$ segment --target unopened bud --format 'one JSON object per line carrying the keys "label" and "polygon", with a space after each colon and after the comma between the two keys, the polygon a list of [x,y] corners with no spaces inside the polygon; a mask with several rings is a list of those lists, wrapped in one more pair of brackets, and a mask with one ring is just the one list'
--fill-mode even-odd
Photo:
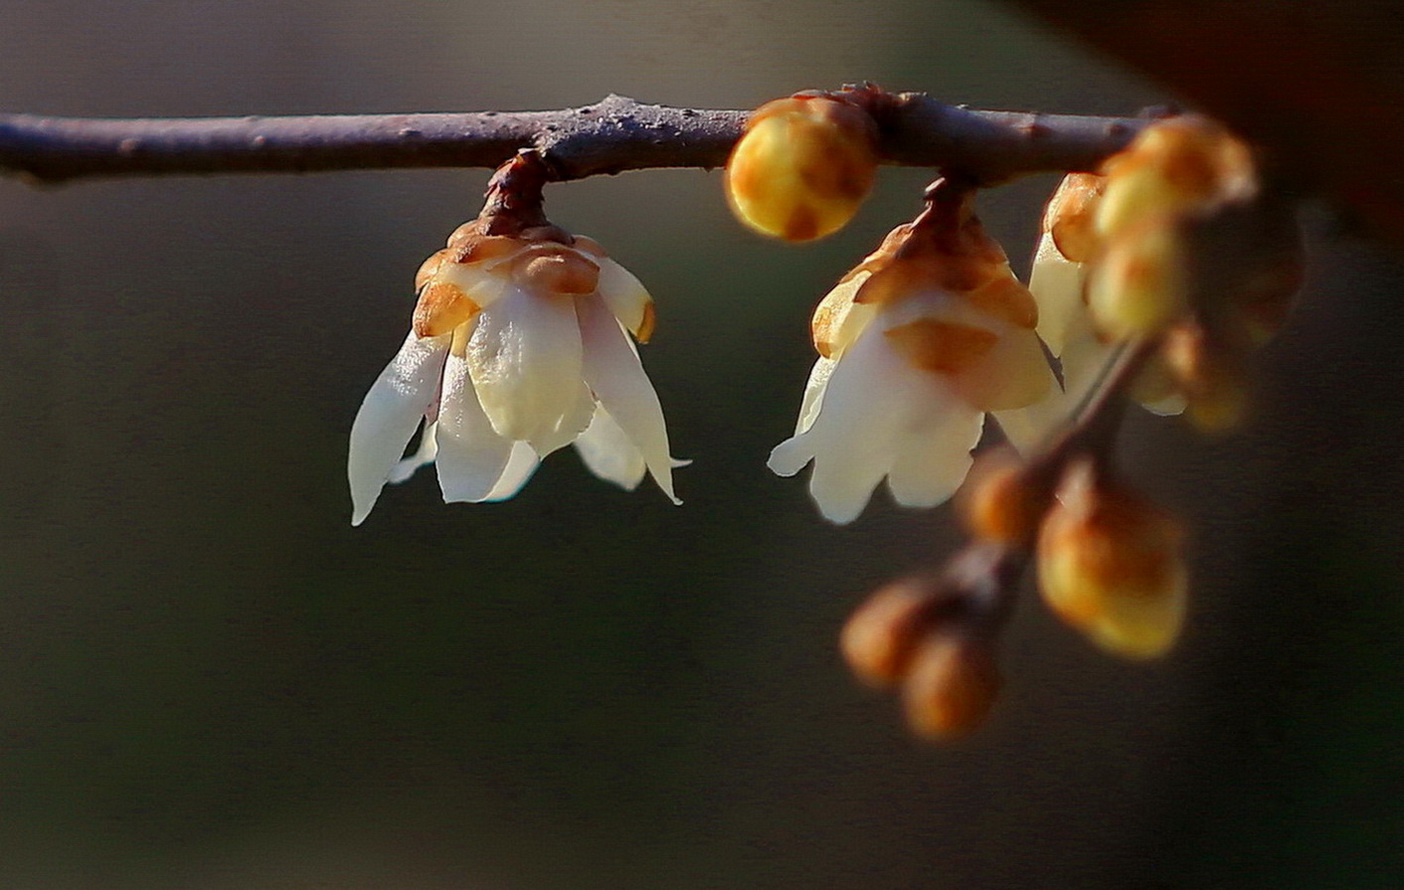
{"label": "unopened bud", "polygon": [[865,111],[853,104],[821,95],[803,95],[770,101],[752,114],[728,161],[724,184],[730,205],[738,218],[757,232],[791,241],[810,241],[834,233],[852,218],[871,189],[876,169],[876,125]]}
{"label": "unopened bud", "polygon": [[893,684],[905,675],[912,652],[919,640],[929,629],[932,610],[928,584],[918,579],[908,579],[889,584],[870,597],[850,618],[844,627],[840,639],[841,652],[853,671],[864,681],[880,686]]}
{"label": "unopened bud", "polygon": [[1106,651],[1131,658],[1150,658],[1164,654],[1172,646],[1183,625],[1187,596],[1186,572],[1180,552],[1183,533],[1178,522],[1138,494],[1102,479],[1090,459],[1070,465],[1058,490],[1059,503],[1050,510],[1041,529],[1038,546],[1038,579],[1043,598],[1056,613]]}
{"label": "unopened bud", "polygon": [[913,654],[908,675],[903,685],[903,696],[908,724],[914,732],[928,738],[946,738],[967,733],[983,723],[998,694],[1001,680],[993,653],[984,641],[957,634],[937,634],[924,639]]}
{"label": "unopened bud", "polygon": [[1088,281],[1087,290],[1088,305],[1098,329],[1111,340],[1125,339],[1159,333],[1187,310],[1187,285],[1182,241],[1176,225],[1169,218],[1155,217],[1112,239]]}
{"label": "unopened bud", "polygon": [[1103,199],[1096,211],[1096,229],[1103,237],[1113,237],[1151,217],[1209,208],[1224,201],[1246,199],[1257,192],[1256,172],[1250,150],[1220,125],[1203,117],[1192,115],[1159,121],[1147,127],[1126,150],[1108,159],[1102,171],[1107,177]]}
{"label": "unopened bud", "polygon": [[1197,324],[1181,324],[1168,331],[1162,349],[1165,365],[1174,377],[1187,402],[1187,414],[1193,423],[1205,432],[1223,432],[1240,425],[1247,408],[1247,384],[1243,352],[1247,346],[1234,349],[1227,345],[1213,342],[1203,327]]}
{"label": "unopened bud", "polygon": [[1033,540],[1049,499],[1048,494],[1029,482],[1023,463],[1011,453],[999,453],[981,457],[973,467],[959,498],[958,506],[967,526],[974,535],[988,541],[1016,546],[1025,546]]}

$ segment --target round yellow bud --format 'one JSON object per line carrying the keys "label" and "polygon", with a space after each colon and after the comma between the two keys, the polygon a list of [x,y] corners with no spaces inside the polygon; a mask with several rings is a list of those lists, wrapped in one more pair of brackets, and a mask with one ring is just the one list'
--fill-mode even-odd
{"label": "round yellow bud", "polygon": [[1182,239],[1175,221],[1166,217],[1155,217],[1119,234],[1108,245],[1105,253],[1092,271],[1087,286],[1088,305],[1098,330],[1113,340],[1158,334],[1187,311],[1187,277]]}
{"label": "round yellow bud", "polygon": [[1056,613],[1106,651],[1130,658],[1153,658],[1170,649],[1183,626],[1187,602],[1187,574],[1179,551],[1183,534],[1178,521],[1133,492],[1097,479],[1090,461],[1070,466],[1058,493],[1060,501],[1048,514],[1040,531],[1037,570],[1042,598]]}
{"label": "round yellow bud", "polygon": [[765,103],[751,117],[726,166],[725,190],[734,213],[743,222],[760,233],[790,241],[806,241],[824,237],[842,228],[854,215],[872,187],[877,164],[876,127],[869,115],[853,104],[821,96],[796,96]]}

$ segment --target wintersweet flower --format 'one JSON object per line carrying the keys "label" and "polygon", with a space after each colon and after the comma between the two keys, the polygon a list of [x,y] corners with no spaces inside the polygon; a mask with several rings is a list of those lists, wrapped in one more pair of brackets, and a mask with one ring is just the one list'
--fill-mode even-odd
{"label": "wintersweet flower", "polygon": [[[1043,219],[1041,237],[1032,265],[1028,288],[1038,306],[1038,333],[1051,353],[1060,363],[1062,389],[1025,408],[996,414],[1002,430],[1013,445],[1025,454],[1038,447],[1049,435],[1071,419],[1076,408],[1087,396],[1116,350],[1117,343],[1097,329],[1085,297],[1089,266],[1098,254],[1099,239],[1094,227],[1094,217],[1102,199],[1106,178],[1096,174],[1076,173],[1066,176],[1050,200]],[[1142,375],[1134,394],[1148,410],[1161,415],[1180,413],[1184,408],[1184,398],[1173,388],[1159,362],[1153,362]]]}
{"label": "wintersweet flower", "polygon": [[[385,483],[402,481],[422,465],[434,462],[445,502],[480,502],[509,498],[523,486],[544,456],[573,442],[587,467],[600,477],[632,490],[647,471],[675,504],[667,435],[659,402],[629,336],[647,342],[653,326],[653,303],[642,284],[590,239],[569,234],[551,224],[519,228],[514,234],[488,234],[484,218],[464,225],[419,270],[413,327],[400,350],[368,392],[352,428],[348,466],[355,525],[366,519]],[[400,457],[422,420],[424,426],[418,453],[404,460]]]}
{"label": "wintersweet flower", "polygon": [[964,479],[987,412],[1020,408],[1048,393],[1055,380],[1034,331],[1038,313],[1033,298],[1011,273],[1004,252],[984,231],[971,209],[971,192],[942,182],[928,192],[928,208],[918,219],[893,231],[879,249],[851,272],[819,303],[811,326],[819,357],[809,378],[794,435],[773,449],[768,466],[779,475],[790,476],[812,461],[810,491],[823,516],[844,524],[857,518],[884,477],[897,503],[908,506],[933,506],[947,500]]}

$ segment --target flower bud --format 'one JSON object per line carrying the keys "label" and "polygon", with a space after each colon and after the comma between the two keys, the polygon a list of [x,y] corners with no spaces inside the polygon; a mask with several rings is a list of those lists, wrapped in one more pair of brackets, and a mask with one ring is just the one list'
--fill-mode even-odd
{"label": "flower bud", "polygon": [[1197,324],[1182,324],[1174,327],[1167,333],[1161,352],[1165,365],[1176,381],[1187,402],[1187,416],[1204,432],[1223,432],[1238,426],[1247,410],[1247,372],[1242,366],[1246,348],[1235,349],[1214,342],[1202,326]]}
{"label": "flower bud", "polygon": [[935,634],[922,641],[913,654],[908,675],[903,686],[903,695],[908,724],[915,733],[928,738],[939,739],[965,734],[983,723],[998,694],[1001,681],[993,653],[984,641],[957,634]]}
{"label": "flower bud", "polygon": [[1190,115],[1159,121],[1148,126],[1125,151],[1110,158],[1101,170],[1107,177],[1102,201],[1096,208],[1095,224],[1097,232],[1106,238],[1136,226],[1151,217],[1174,215],[1205,209],[1232,200],[1244,200],[1256,194],[1258,188],[1253,158],[1247,146],[1218,124],[1200,116]]}
{"label": "flower bud", "polygon": [[1040,521],[1047,507],[1048,495],[1027,478],[1024,464],[1010,452],[982,456],[975,464],[959,498],[958,505],[967,526],[974,535],[988,541],[1022,547],[1034,538]]}
{"label": "flower bud", "polygon": [[752,114],[726,165],[725,187],[729,202],[737,217],[757,232],[790,241],[807,241],[823,237],[840,229],[854,216],[872,186],[876,168],[876,126],[869,115],[854,104],[821,95],[800,95],[768,102]]}
{"label": "flower bud", "polygon": [[932,603],[927,584],[914,578],[888,584],[868,599],[850,618],[844,627],[840,639],[840,649],[851,669],[864,681],[880,686],[893,684],[905,675],[913,650],[920,638],[929,629]]}
{"label": "flower bud", "polygon": [[1173,644],[1183,624],[1186,607],[1186,572],[1180,552],[1183,533],[1177,521],[1136,493],[1101,478],[1090,459],[1069,466],[1057,493],[1060,502],[1047,515],[1039,536],[1037,572],[1043,599],[1057,614],[1105,650],[1127,657],[1148,658],[1164,654]]}
{"label": "flower bud", "polygon": [[1112,340],[1157,334],[1187,311],[1187,287],[1183,246],[1177,227],[1169,220],[1153,218],[1111,240],[1101,260],[1092,271],[1087,287],[1088,305],[1098,330]]}

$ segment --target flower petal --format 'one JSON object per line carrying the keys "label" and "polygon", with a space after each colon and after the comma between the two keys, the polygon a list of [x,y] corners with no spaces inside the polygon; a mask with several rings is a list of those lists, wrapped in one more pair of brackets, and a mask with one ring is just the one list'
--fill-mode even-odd
{"label": "flower petal", "polygon": [[1058,250],[1051,235],[1044,234],[1033,263],[1029,284],[1029,289],[1038,305],[1039,321],[1037,331],[1055,356],[1061,356],[1069,341],[1070,333],[1081,317],[1089,314],[1083,296],[1084,264],[1069,262]]}
{"label": "flower petal", "polygon": [[671,474],[672,464],[663,414],[656,394],[625,331],[599,298],[588,296],[576,299],[584,345],[583,376],[600,403],[643,456],[649,471],[663,492],[676,504],[682,503],[674,495]]}
{"label": "flower petal", "polygon": [[591,403],[582,397],[580,328],[573,299],[538,294],[513,285],[503,297],[482,311],[468,344],[467,357],[478,399],[494,429],[507,440],[529,442],[539,454],[545,454],[571,441],[589,423]]}
{"label": "flower petal", "polygon": [[[839,524],[851,521],[861,513],[878,483],[901,463],[901,472],[893,487],[904,502],[931,504],[952,478],[957,486],[969,465],[968,450],[978,432],[978,412],[966,406],[950,411],[959,402],[942,377],[910,367],[875,324],[861,334],[830,372],[818,411],[808,428],[773,449],[768,464],[779,475],[792,475],[812,459],[814,466],[809,489],[823,516]],[[952,461],[949,467],[939,464],[942,456]]]}
{"label": "flower petal", "polygon": [[609,258],[605,257],[597,259],[599,266],[598,293],[614,316],[634,335],[642,342],[647,342],[651,333],[653,315],[652,298],[639,280],[620,264]]}
{"label": "flower petal", "polygon": [[437,422],[426,422],[421,435],[419,446],[414,454],[401,460],[393,467],[388,476],[387,481],[392,484],[398,484],[408,480],[420,467],[433,463],[437,454],[436,428]]}
{"label": "flower petal", "polygon": [[540,459],[532,447],[524,442],[517,442],[513,444],[510,458],[500,477],[483,501],[499,501],[509,499],[515,496],[533,475],[540,464]]}
{"label": "flower petal", "polygon": [[807,382],[796,426],[796,435],[809,429],[822,406],[823,397],[837,360],[820,357],[813,367]]}
{"label": "flower petal", "polygon": [[574,444],[584,464],[597,477],[616,484],[628,491],[634,490],[641,481],[647,469],[643,454],[609,413],[601,406],[596,409],[591,423]]}
{"label": "flower petal", "polygon": [[512,441],[497,434],[481,408],[470,374],[467,359],[450,353],[445,366],[443,387],[436,433],[437,451],[436,463],[444,502],[479,502],[489,498],[504,473],[514,449]]}
{"label": "flower petal", "polygon": [[914,428],[899,445],[888,480],[888,486],[898,504],[910,507],[932,507],[944,502],[952,496],[964,480],[973,461],[970,452],[979,443],[983,430],[983,413],[953,400],[944,405],[930,404],[928,420]]}
{"label": "flower petal", "polygon": [[369,515],[389,475],[400,459],[408,442],[435,398],[445,357],[448,353],[451,337],[447,335],[420,339],[411,332],[395,357],[376,380],[362,402],[351,431],[347,470],[353,504],[352,525],[359,525]]}

